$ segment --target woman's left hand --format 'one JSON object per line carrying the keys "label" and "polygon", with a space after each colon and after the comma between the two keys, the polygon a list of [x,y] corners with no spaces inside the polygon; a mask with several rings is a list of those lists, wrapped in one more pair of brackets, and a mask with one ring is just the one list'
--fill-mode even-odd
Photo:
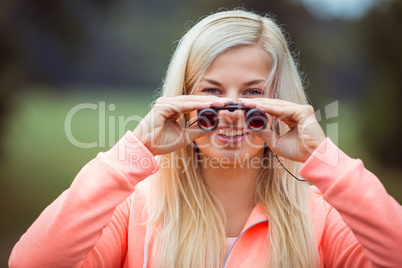
{"label": "woman's left hand", "polygon": [[313,107],[309,105],[303,105],[277,99],[261,98],[254,98],[252,99],[241,99],[242,104],[249,108],[256,108],[265,112],[270,116],[279,120],[286,124],[290,129],[288,132],[282,135],[278,135],[275,131],[269,128],[270,123],[266,129],[260,132],[254,132],[263,139],[274,153],[291,160],[304,163],[311,154],[326,137],[315,116]]}

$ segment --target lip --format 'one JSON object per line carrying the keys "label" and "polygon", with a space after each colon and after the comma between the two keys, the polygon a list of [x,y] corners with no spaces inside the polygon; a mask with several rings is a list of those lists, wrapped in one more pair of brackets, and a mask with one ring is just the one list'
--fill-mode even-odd
{"label": "lip", "polygon": [[249,131],[249,129],[247,128],[241,127],[237,127],[221,126],[223,127],[218,126],[216,130],[219,133],[220,130],[225,130],[223,131],[229,130],[229,131],[231,130],[236,131],[240,130],[246,133],[250,132]]}
{"label": "lip", "polygon": [[230,138],[221,134],[217,134],[216,137],[219,141],[225,144],[234,144],[242,142],[249,133],[248,134],[247,132],[242,135],[237,137]]}
{"label": "lip", "polygon": [[241,130],[245,129],[243,127],[227,126],[218,126],[217,130],[218,129],[231,130]]}

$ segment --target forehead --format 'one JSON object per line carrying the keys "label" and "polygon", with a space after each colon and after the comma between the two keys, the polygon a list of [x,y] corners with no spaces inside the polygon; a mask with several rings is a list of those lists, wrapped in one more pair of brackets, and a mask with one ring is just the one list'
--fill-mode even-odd
{"label": "forehead", "polygon": [[246,79],[265,78],[269,75],[270,69],[270,60],[268,54],[261,48],[257,46],[239,46],[231,49],[221,54],[213,61],[204,74],[203,77],[207,77],[213,79]]}

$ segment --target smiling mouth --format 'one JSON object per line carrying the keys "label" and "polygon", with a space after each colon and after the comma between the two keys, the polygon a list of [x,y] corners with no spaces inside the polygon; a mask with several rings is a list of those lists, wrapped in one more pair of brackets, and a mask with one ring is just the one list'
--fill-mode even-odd
{"label": "smiling mouth", "polygon": [[249,134],[243,129],[236,129],[238,130],[232,129],[219,129],[219,135],[225,138],[230,139],[238,138],[243,136],[247,134]]}

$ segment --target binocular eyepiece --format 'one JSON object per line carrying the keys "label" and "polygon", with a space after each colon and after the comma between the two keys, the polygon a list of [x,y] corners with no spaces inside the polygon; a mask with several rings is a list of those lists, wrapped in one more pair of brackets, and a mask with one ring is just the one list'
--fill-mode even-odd
{"label": "binocular eyepiece", "polygon": [[228,110],[229,112],[233,112],[237,110],[243,110],[245,113],[246,123],[248,128],[256,132],[261,131],[266,127],[268,120],[266,113],[258,109],[254,108],[248,108],[240,103],[236,103],[230,102],[227,106],[221,107],[214,107],[203,109],[198,111],[197,120],[198,126],[202,129],[206,131],[212,131],[216,129],[219,123],[218,111],[223,110]]}

